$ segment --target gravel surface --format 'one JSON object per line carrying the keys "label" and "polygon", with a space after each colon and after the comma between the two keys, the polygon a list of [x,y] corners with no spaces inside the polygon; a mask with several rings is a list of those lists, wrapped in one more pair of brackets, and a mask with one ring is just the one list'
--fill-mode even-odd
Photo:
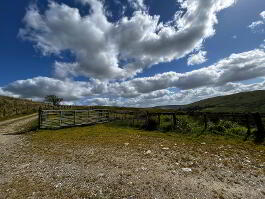
{"label": "gravel surface", "polygon": [[[184,143],[174,143],[163,138],[139,136],[132,136],[128,141],[121,143],[120,142],[102,145],[101,143],[86,142],[75,145],[65,142],[34,142],[34,133],[24,135],[11,135],[3,141],[1,136],[0,155],[0,198],[128,198],[224,198],[248,198],[258,199],[265,198],[265,169],[264,156],[264,149],[250,151],[243,148],[229,145],[211,148],[206,142],[195,146]],[[14,126],[18,127],[18,124],[10,123],[10,128],[6,132],[7,127],[0,127],[1,134],[12,132]],[[24,123],[30,121],[31,117],[23,119]],[[16,122],[23,124],[22,119]]]}

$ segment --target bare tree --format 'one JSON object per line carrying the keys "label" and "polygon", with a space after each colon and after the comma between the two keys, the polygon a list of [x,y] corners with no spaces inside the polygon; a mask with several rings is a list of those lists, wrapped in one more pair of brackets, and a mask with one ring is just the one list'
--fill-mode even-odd
{"label": "bare tree", "polygon": [[49,95],[45,97],[44,101],[47,102],[52,103],[52,105],[57,106],[61,104],[59,103],[63,101],[63,98],[59,98],[58,96],[54,95]]}

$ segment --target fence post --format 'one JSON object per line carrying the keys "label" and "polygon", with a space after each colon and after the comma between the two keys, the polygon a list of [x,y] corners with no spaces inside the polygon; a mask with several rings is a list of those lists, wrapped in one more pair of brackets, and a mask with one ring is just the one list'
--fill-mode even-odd
{"label": "fence post", "polygon": [[176,113],[174,113],[173,116],[173,129],[175,129],[176,125]]}
{"label": "fence post", "polygon": [[74,111],[74,125],[76,125],[76,111]]}
{"label": "fence post", "polygon": [[87,110],[87,123],[89,123],[89,110]]}
{"label": "fence post", "polygon": [[246,117],[246,120],[247,130],[248,128],[247,132],[246,137],[245,136],[244,141],[246,141],[250,135],[251,131],[250,127],[249,114],[246,114],[245,119]]}
{"label": "fence post", "polygon": [[107,110],[107,122],[110,122],[110,110]]}
{"label": "fence post", "polygon": [[60,111],[60,128],[62,125],[62,111]]}
{"label": "fence post", "polygon": [[161,117],[160,118],[161,114],[159,113],[158,114],[158,124],[160,129]]}
{"label": "fence post", "polygon": [[41,123],[42,117],[42,111],[41,107],[39,107],[39,111],[38,112],[39,117],[38,120],[39,118],[38,124],[39,122],[39,128],[41,128],[41,125],[42,121]]}
{"label": "fence post", "polygon": [[208,125],[208,121],[207,116],[208,115],[204,114],[204,131],[207,130]]}
{"label": "fence post", "polygon": [[149,112],[147,110],[146,115],[146,127],[150,126],[149,125]]}
{"label": "fence post", "polygon": [[263,142],[265,137],[264,128],[261,117],[259,113],[254,113],[256,114],[253,114],[255,122],[257,127],[257,131],[255,131],[255,142],[260,143],[262,143]]}
{"label": "fence post", "polygon": [[133,114],[132,125],[134,128],[134,124],[135,114],[133,111]]}

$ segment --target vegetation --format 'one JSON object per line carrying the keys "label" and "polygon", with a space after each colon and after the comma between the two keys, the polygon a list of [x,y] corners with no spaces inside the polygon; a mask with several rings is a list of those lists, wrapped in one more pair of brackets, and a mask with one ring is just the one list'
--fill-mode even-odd
{"label": "vegetation", "polygon": [[54,106],[59,106],[60,104],[63,100],[63,98],[59,98],[58,96],[54,95],[49,95],[45,97],[44,101],[50,103]]}
{"label": "vegetation", "polygon": [[3,96],[0,96],[0,121],[3,120],[10,119],[22,116],[31,114],[37,112],[40,106],[43,106],[44,104],[30,100],[15,98]]}

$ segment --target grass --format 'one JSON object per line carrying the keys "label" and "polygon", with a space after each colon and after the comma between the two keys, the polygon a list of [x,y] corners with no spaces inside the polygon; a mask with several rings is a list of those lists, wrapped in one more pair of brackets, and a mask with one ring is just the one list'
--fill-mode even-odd
{"label": "grass", "polygon": [[[170,189],[170,194],[178,191],[185,194],[189,192],[190,183],[183,189],[182,183],[191,178],[198,182],[199,178],[212,181],[214,177],[217,182],[236,187],[229,180],[242,182],[242,178],[236,179],[232,176],[227,176],[223,171],[228,171],[240,177],[248,173],[258,176],[265,174],[265,170],[259,167],[252,167],[262,165],[265,161],[265,145],[256,145],[250,141],[245,142],[235,137],[220,136],[215,134],[203,133],[148,131],[131,127],[121,126],[118,122],[91,126],[69,128],[57,130],[39,130],[34,133],[27,135],[30,140],[30,144],[27,150],[23,145],[24,154],[19,165],[30,164],[30,169],[25,168],[20,176],[16,176],[10,185],[6,185],[5,191],[11,187],[17,190],[14,195],[18,194],[21,198],[30,197],[34,191],[37,199],[45,196],[49,198],[129,198],[132,194],[139,198],[146,198],[155,189],[164,195],[168,192],[163,187]],[[187,174],[182,172],[182,168],[192,168],[192,172]],[[196,193],[201,191],[201,187],[196,187],[192,191]],[[252,163],[244,163],[246,156]],[[217,189],[216,195],[221,194]],[[215,186],[208,189],[215,190]],[[213,196],[209,195],[209,198],[216,198]],[[164,146],[169,150],[163,150]],[[216,180],[217,176],[222,180]],[[173,189],[174,185],[179,189]],[[101,189],[103,194],[98,193]],[[97,194],[93,195],[95,189]],[[150,154],[145,153],[150,150]],[[139,197],[143,193],[147,194]],[[57,187],[59,183],[61,187]]]}
{"label": "grass", "polygon": [[8,116],[4,118],[0,118],[0,122],[4,121],[18,118],[31,115],[37,112],[32,112],[30,113],[22,113],[17,115],[9,116]]}
{"label": "grass", "polygon": [[129,141],[132,145],[145,144],[153,144],[154,139],[161,139],[173,144],[171,145],[184,143],[194,145],[199,145],[203,142],[207,143],[207,145],[233,145],[245,147],[248,146],[251,148],[255,148],[260,147],[265,149],[263,145],[259,146],[254,144],[250,141],[245,142],[237,137],[221,136],[213,134],[205,133],[182,133],[170,132],[152,131],[148,131],[136,129],[130,127],[118,126],[114,123],[109,124],[103,124],[85,127],[79,127],[69,128],[57,130],[40,130],[33,136],[33,140],[37,142],[39,141],[44,142],[50,143],[50,142],[74,144],[83,144],[116,145],[123,144]]}
{"label": "grass", "polygon": [[[252,160],[256,162],[255,164],[260,165],[265,162],[265,156],[260,154],[265,154],[265,145],[257,145],[250,141],[244,141],[238,137],[224,136],[206,133],[180,133],[172,132],[150,131],[135,129],[128,127],[120,127],[113,123],[111,124],[103,124],[85,127],[79,127],[56,130],[41,130],[32,135],[33,152],[42,156],[46,156],[53,159],[64,157],[70,160],[72,156],[68,151],[77,151],[83,148],[90,147],[101,148],[101,150],[106,151],[120,150],[124,149],[126,143],[129,143],[126,150],[139,152],[143,152],[148,150],[161,152],[161,148],[166,146],[172,151],[172,158],[174,153],[178,154],[181,153],[180,159],[183,163],[182,167],[193,166],[187,164],[191,161],[188,157],[197,157],[201,165],[206,157],[210,162],[212,156],[222,156],[223,165],[232,169],[248,171],[248,169],[240,162],[247,156],[251,156]],[[204,155],[206,151],[208,155]],[[264,169],[262,176],[265,171]],[[224,160],[228,158],[229,160]]]}

